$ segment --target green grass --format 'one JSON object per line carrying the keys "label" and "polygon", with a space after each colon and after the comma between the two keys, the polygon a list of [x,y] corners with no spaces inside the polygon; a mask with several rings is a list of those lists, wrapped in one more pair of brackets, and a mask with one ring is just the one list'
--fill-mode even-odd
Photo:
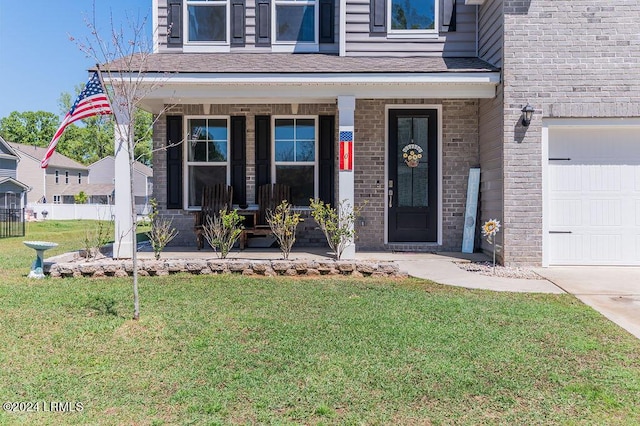
{"label": "green grass", "polygon": [[[525,295],[456,289],[418,280],[249,278],[240,276],[177,276],[141,278],[141,321],[131,321],[131,279],[63,279],[29,280],[21,273],[5,274],[0,286],[0,343],[0,401],[81,401],[85,409],[80,413],[49,413],[9,414],[0,412],[0,424],[195,424],[595,424],[637,424],[640,420],[640,342],[569,295]],[[11,257],[1,241],[0,256]]]}

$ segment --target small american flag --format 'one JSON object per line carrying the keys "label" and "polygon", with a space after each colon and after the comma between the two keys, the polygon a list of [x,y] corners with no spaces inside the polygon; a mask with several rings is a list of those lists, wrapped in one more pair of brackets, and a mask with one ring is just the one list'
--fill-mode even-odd
{"label": "small american flag", "polygon": [[44,157],[41,162],[41,168],[47,168],[50,158],[53,154],[59,140],[67,126],[76,121],[97,115],[103,115],[112,114],[112,110],[110,106],[109,101],[103,88],[97,72],[92,75],[85,87],[75,101],[70,110],[66,115],[50,143]]}
{"label": "small american flag", "polygon": [[339,170],[342,171],[353,171],[353,131],[340,131],[339,134],[340,149]]}

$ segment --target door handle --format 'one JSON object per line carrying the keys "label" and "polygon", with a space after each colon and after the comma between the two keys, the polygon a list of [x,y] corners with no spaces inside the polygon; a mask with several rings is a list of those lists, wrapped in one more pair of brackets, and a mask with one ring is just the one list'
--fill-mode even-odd
{"label": "door handle", "polygon": [[393,207],[393,190],[389,189],[388,191],[389,201],[389,208]]}

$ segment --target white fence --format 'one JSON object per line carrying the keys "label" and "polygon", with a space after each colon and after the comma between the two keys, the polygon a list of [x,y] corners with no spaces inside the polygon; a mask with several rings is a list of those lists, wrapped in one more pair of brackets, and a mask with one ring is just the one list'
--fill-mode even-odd
{"label": "white fence", "polygon": [[[101,220],[113,220],[115,213],[115,206],[103,204],[64,204],[39,203],[35,204],[28,204],[26,209],[28,214],[29,210],[32,210],[34,218],[39,220],[43,219],[50,220],[69,220],[78,219]],[[139,216],[148,214],[149,210],[149,205],[137,205],[136,209]]]}

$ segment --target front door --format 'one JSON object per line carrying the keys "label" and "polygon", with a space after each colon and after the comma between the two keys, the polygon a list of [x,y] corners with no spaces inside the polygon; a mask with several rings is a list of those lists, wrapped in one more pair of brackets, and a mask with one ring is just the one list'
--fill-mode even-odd
{"label": "front door", "polygon": [[437,208],[438,202],[437,171],[437,110],[406,109],[408,110],[389,110],[389,116],[388,201],[388,242],[437,242]]}

